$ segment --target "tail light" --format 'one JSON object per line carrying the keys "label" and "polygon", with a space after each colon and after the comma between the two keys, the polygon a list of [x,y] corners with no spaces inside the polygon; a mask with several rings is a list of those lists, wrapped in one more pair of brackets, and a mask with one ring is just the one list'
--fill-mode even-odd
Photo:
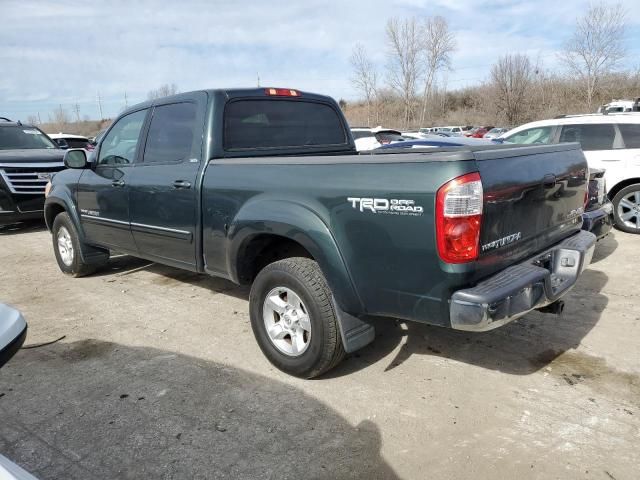
{"label": "tail light", "polygon": [[463,263],[476,260],[479,254],[479,240],[483,207],[483,191],[481,179],[479,173],[475,172],[453,179],[445,184],[438,190],[436,198],[436,233],[438,253],[441,259],[448,263]]}
{"label": "tail light", "polygon": [[269,96],[278,96],[299,97],[301,93],[296,90],[292,89],[278,88],[265,88],[265,94]]}

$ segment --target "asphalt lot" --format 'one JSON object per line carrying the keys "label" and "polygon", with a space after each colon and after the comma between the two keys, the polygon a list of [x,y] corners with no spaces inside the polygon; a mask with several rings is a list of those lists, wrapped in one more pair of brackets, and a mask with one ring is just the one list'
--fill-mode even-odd
{"label": "asphalt lot", "polygon": [[112,258],[107,270],[83,279],[66,278],[57,270],[48,233],[41,225],[33,224],[14,229],[0,227],[0,300],[21,309],[30,324],[27,346],[66,337],[50,345],[21,351],[0,373],[0,452],[42,479],[137,478],[260,478],[543,479],[637,479],[640,473],[640,298],[638,275],[640,238],[617,231],[598,244],[593,264],[567,298],[564,318],[535,313],[493,332],[471,334],[384,319],[377,323],[377,341],[346,360],[341,366],[318,380],[306,381],[286,376],[269,365],[252,337],[248,316],[248,290],[225,281],[172,269],[124,256]]}

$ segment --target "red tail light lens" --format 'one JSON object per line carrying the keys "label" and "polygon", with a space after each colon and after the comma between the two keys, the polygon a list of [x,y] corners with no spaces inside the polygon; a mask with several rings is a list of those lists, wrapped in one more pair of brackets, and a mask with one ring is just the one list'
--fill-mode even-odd
{"label": "red tail light lens", "polygon": [[300,94],[297,90],[281,88],[266,88],[265,91],[266,95],[271,96],[281,96],[298,97],[301,95]]}
{"label": "red tail light lens", "polygon": [[476,260],[479,254],[479,240],[482,216],[483,202],[483,192],[481,179],[479,174],[476,172],[453,179],[445,184],[438,190],[436,198],[436,233],[438,253],[441,259],[448,263],[464,263]]}

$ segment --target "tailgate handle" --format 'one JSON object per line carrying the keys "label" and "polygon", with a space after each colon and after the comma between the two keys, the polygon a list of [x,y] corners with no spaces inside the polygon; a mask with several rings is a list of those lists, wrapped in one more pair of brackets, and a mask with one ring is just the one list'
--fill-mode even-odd
{"label": "tailgate handle", "polygon": [[548,188],[546,189],[553,188],[556,184],[556,176],[552,174],[546,174],[543,179],[543,184],[544,188]]}

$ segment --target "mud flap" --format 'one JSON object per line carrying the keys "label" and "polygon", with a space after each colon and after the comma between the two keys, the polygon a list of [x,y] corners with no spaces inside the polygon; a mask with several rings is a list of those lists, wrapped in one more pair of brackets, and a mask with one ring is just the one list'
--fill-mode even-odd
{"label": "mud flap", "polygon": [[337,319],[344,348],[346,353],[352,353],[362,348],[372,342],[375,337],[375,328],[370,324],[360,319],[341,310],[332,296],[333,304]]}

